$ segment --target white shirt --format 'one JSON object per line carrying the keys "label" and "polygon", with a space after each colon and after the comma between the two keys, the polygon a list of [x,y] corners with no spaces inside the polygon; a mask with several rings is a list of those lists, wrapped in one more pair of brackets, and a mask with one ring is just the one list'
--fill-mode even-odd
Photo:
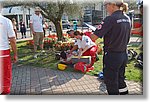
{"label": "white shirt", "polygon": [[87,45],[89,49],[90,47],[91,49],[91,47],[96,45],[88,36],[84,35],[82,36],[82,40],[78,39],[76,39],[76,41],[74,45],[78,45],[78,48],[83,48],[84,49]]}
{"label": "white shirt", "polygon": [[10,49],[9,44],[9,38],[14,37],[15,37],[15,34],[11,20],[9,20],[9,19],[5,17],[0,14],[0,50],[6,50]]}
{"label": "white shirt", "polygon": [[39,15],[33,14],[31,17],[30,23],[34,24],[33,25],[33,28],[34,32],[43,32],[43,22],[42,24],[43,18],[41,14]]}

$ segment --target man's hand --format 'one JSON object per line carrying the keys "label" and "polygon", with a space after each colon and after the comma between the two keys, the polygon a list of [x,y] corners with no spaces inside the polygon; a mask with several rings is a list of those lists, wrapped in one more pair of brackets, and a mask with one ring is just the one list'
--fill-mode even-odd
{"label": "man's hand", "polygon": [[18,59],[18,57],[19,56],[15,55],[14,56],[13,62],[16,63],[17,63]]}
{"label": "man's hand", "polygon": [[78,55],[78,59],[82,58],[81,57],[81,55]]}
{"label": "man's hand", "polygon": [[93,41],[96,41],[98,38],[99,37],[94,34],[91,34],[90,37]]}
{"label": "man's hand", "polygon": [[32,30],[32,34],[35,35],[35,32],[33,31]]}
{"label": "man's hand", "polygon": [[78,59],[80,59],[83,53],[82,50],[80,53],[79,51]]}
{"label": "man's hand", "polygon": [[13,61],[15,63],[16,63],[18,59],[17,52],[16,40],[15,37],[8,38],[10,39],[10,44],[12,48],[14,54]]}
{"label": "man's hand", "polygon": [[84,50],[81,48],[79,50],[78,59],[80,59],[83,53],[82,51]]}
{"label": "man's hand", "polygon": [[35,35],[35,32],[33,28],[33,25],[34,24],[30,23],[30,28],[32,32],[33,35]]}

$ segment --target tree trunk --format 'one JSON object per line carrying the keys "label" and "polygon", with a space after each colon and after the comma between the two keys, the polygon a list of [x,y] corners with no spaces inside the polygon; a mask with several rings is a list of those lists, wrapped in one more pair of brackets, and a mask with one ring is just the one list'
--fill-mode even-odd
{"label": "tree trunk", "polygon": [[58,39],[58,41],[62,41],[63,40],[63,36],[62,25],[61,20],[59,21],[55,21],[54,24],[55,26]]}

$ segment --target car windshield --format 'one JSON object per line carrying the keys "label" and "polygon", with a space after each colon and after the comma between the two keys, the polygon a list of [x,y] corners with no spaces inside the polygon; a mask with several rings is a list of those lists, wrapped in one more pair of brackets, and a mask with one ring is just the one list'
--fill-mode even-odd
{"label": "car windshield", "polygon": [[68,22],[62,21],[62,23],[66,23]]}

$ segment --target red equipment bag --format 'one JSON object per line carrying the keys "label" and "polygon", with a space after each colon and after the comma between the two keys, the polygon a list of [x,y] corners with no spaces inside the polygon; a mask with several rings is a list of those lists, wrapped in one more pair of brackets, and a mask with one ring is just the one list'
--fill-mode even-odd
{"label": "red equipment bag", "polygon": [[75,70],[78,70],[84,73],[94,70],[94,66],[90,67],[87,67],[87,64],[84,62],[79,62],[75,64],[74,67]]}
{"label": "red equipment bag", "polygon": [[85,65],[87,63],[81,62],[79,62],[75,64],[74,67],[75,70],[78,70],[84,73],[85,73],[87,69]]}

